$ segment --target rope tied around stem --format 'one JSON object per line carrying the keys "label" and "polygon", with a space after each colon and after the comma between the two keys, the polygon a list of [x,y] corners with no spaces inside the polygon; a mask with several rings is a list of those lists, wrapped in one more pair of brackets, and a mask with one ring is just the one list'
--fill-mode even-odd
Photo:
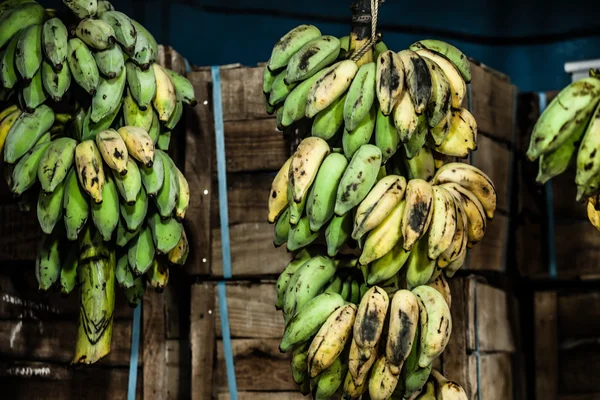
{"label": "rope tied around stem", "polygon": [[363,46],[356,50],[354,52],[351,56],[350,59],[354,61],[358,61],[369,49],[377,43],[379,36],[377,33],[377,27],[378,13],[379,5],[386,0],[371,0],[371,37]]}

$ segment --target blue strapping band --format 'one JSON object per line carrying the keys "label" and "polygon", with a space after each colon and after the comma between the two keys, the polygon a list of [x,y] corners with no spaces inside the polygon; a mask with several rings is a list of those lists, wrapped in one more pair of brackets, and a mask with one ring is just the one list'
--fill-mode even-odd
{"label": "blue strapping band", "polygon": [[228,203],[226,177],[226,166],[222,98],[221,81],[219,65],[211,68],[213,87],[213,96],[215,139],[216,152],[217,158],[218,182],[222,253],[223,275],[224,279],[217,284],[221,325],[229,393],[231,400],[237,400],[238,396],[230,332],[225,281],[232,277],[228,209]]}
{"label": "blue strapping band", "polygon": [[475,335],[475,345],[476,347],[475,352],[477,360],[477,385],[478,383],[477,396],[478,400],[482,400],[481,372],[481,358],[480,354],[479,331],[478,318],[477,285],[477,281],[473,279],[474,285],[474,313]]}
{"label": "blue strapping band", "polygon": [[[552,178],[545,185],[545,195],[548,226],[547,233],[549,263],[549,278],[556,278],[557,274],[557,270],[556,253],[554,232],[555,228],[553,205],[553,197]],[[538,92],[539,100],[539,113],[542,114],[546,108],[547,104],[546,92]]]}
{"label": "blue strapping band", "polygon": [[139,348],[141,317],[141,303],[134,309],[132,334],[131,339],[131,345],[128,388],[128,400],[135,400],[136,396],[137,374],[138,370]]}

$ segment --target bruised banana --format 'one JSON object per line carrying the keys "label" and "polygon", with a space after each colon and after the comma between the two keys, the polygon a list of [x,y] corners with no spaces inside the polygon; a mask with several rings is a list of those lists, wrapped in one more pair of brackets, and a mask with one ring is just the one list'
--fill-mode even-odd
{"label": "bruised banana", "polygon": [[464,158],[468,156],[470,150],[476,150],[477,146],[477,124],[475,119],[471,113],[466,109],[462,107],[451,111],[452,115],[449,124],[448,132],[443,140],[439,145],[435,146],[435,150],[440,153],[450,156]]}
{"label": "bruised banana", "polygon": [[439,400],[467,400],[468,397],[464,389],[456,382],[448,379],[442,375],[436,370],[432,368],[431,374],[434,379],[436,383],[436,398]]}
{"label": "bruised banana", "polygon": [[402,61],[396,52],[388,50],[380,54],[377,58],[376,64],[377,68],[376,75],[376,93],[382,113],[386,116],[390,115],[395,105],[399,100],[403,91],[405,74]]}
{"label": "bruised banana", "polygon": [[405,83],[410,97],[414,106],[415,112],[419,115],[424,112],[429,102],[432,95],[432,81],[428,66],[424,60],[415,51],[408,49],[397,52],[403,64],[405,75]]}
{"label": "bruised banana", "polygon": [[428,58],[422,57],[428,67],[430,73],[432,84],[432,95],[426,109],[428,120],[428,125],[432,128],[438,126],[448,114],[452,103],[452,99],[450,85],[448,79],[442,70],[436,62]]}
{"label": "bruised banana", "polygon": [[82,187],[87,194],[92,198],[94,203],[99,204],[103,202],[103,187],[105,183],[105,176],[103,168],[102,158],[94,140],[86,140],[76,145],[75,151],[75,162],[77,169],[78,177]]}
{"label": "bruised banana", "polygon": [[394,375],[399,375],[402,367],[405,361],[408,357],[412,348],[417,326],[419,322],[419,305],[416,296],[409,290],[402,289],[393,294],[390,306],[390,318],[385,351],[385,356],[390,365],[390,369]]}
{"label": "bruised banana", "polygon": [[411,179],[407,185],[405,197],[406,205],[402,219],[402,236],[404,240],[403,245],[404,249],[408,251],[411,250],[415,243],[424,236],[428,229],[432,218],[433,198],[433,189],[430,183],[421,179]]}
{"label": "bruised banana", "polygon": [[471,83],[471,74],[470,63],[467,57],[464,53],[454,46],[441,40],[429,39],[421,40],[414,43],[409,46],[410,50],[426,49],[435,52],[444,56],[451,61],[461,74],[466,84]]}
{"label": "bruised banana", "polygon": [[433,61],[439,66],[446,77],[447,77],[451,92],[451,104],[453,108],[460,108],[466,95],[467,89],[465,81],[458,70],[452,62],[445,57],[437,53],[427,49],[419,49],[415,52],[424,58],[427,58]]}
{"label": "bruised banana", "polygon": [[322,69],[335,61],[340,51],[340,44],[339,39],[334,36],[328,35],[321,35],[314,38],[305,44],[300,48],[290,57],[285,70],[285,84],[291,84],[296,83],[309,78]]}
{"label": "bruised banana", "polygon": [[369,358],[374,351],[375,353],[383,330],[389,303],[389,298],[386,292],[377,286],[372,286],[364,295],[357,309],[353,330],[353,339],[356,343],[360,355]]}
{"label": "bruised banana", "polygon": [[275,45],[272,50],[270,58],[266,68],[270,71],[276,71],[286,66],[291,58],[296,53],[305,45],[312,40],[321,36],[320,30],[314,25],[303,24],[294,28],[281,37]]}
{"label": "bruised banana", "polygon": [[113,128],[99,132],[96,136],[95,141],[98,149],[104,161],[108,167],[115,171],[120,175],[126,175],[128,171],[127,167],[128,155],[127,149],[125,143],[120,135]]}

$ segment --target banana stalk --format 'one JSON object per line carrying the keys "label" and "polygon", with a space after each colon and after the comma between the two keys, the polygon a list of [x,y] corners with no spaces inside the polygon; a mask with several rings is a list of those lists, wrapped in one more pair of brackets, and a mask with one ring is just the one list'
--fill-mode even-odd
{"label": "banana stalk", "polygon": [[[107,355],[110,351],[113,328],[113,320],[115,300],[115,281],[116,255],[113,249],[106,257],[102,256],[85,260],[78,268],[78,279],[81,285],[80,292],[80,306],[78,330],[74,356],[72,364],[91,364],[95,363]],[[81,240],[90,242],[80,244],[80,248],[84,246],[106,246],[101,242],[92,242],[90,237],[83,236]],[[106,252],[98,249],[97,254],[106,254]]]}

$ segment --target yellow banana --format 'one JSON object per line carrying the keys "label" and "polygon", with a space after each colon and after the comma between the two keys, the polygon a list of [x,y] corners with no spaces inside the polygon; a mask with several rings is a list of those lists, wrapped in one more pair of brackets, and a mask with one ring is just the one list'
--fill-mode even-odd
{"label": "yellow banana", "polygon": [[96,204],[102,203],[103,199],[103,188],[105,181],[105,176],[103,168],[102,158],[93,140],[87,140],[78,144],[75,149],[75,160],[79,181],[86,194],[87,192]]}
{"label": "yellow banana", "polygon": [[318,137],[310,136],[301,141],[294,154],[291,161],[288,179],[288,184],[291,189],[293,197],[293,201],[298,204],[306,197],[307,193],[317,174],[320,166],[325,157],[332,151],[326,141]]}
{"label": "yellow banana", "polygon": [[411,250],[414,245],[420,238],[424,236],[428,229],[432,218],[433,198],[433,189],[430,183],[421,179],[412,179],[408,182],[405,197],[406,205],[402,219],[402,236],[404,240],[404,250]]}
{"label": "yellow banana", "polygon": [[154,161],[155,146],[152,139],[146,131],[138,127],[128,126],[123,126],[117,131],[123,140],[126,146],[129,155],[141,163],[147,168],[151,168]]}
{"label": "yellow banana", "polygon": [[153,63],[152,67],[154,71],[156,79],[156,92],[153,101],[153,105],[158,114],[159,120],[163,122],[167,122],[175,110],[177,103],[176,90],[168,73],[157,63]]}

